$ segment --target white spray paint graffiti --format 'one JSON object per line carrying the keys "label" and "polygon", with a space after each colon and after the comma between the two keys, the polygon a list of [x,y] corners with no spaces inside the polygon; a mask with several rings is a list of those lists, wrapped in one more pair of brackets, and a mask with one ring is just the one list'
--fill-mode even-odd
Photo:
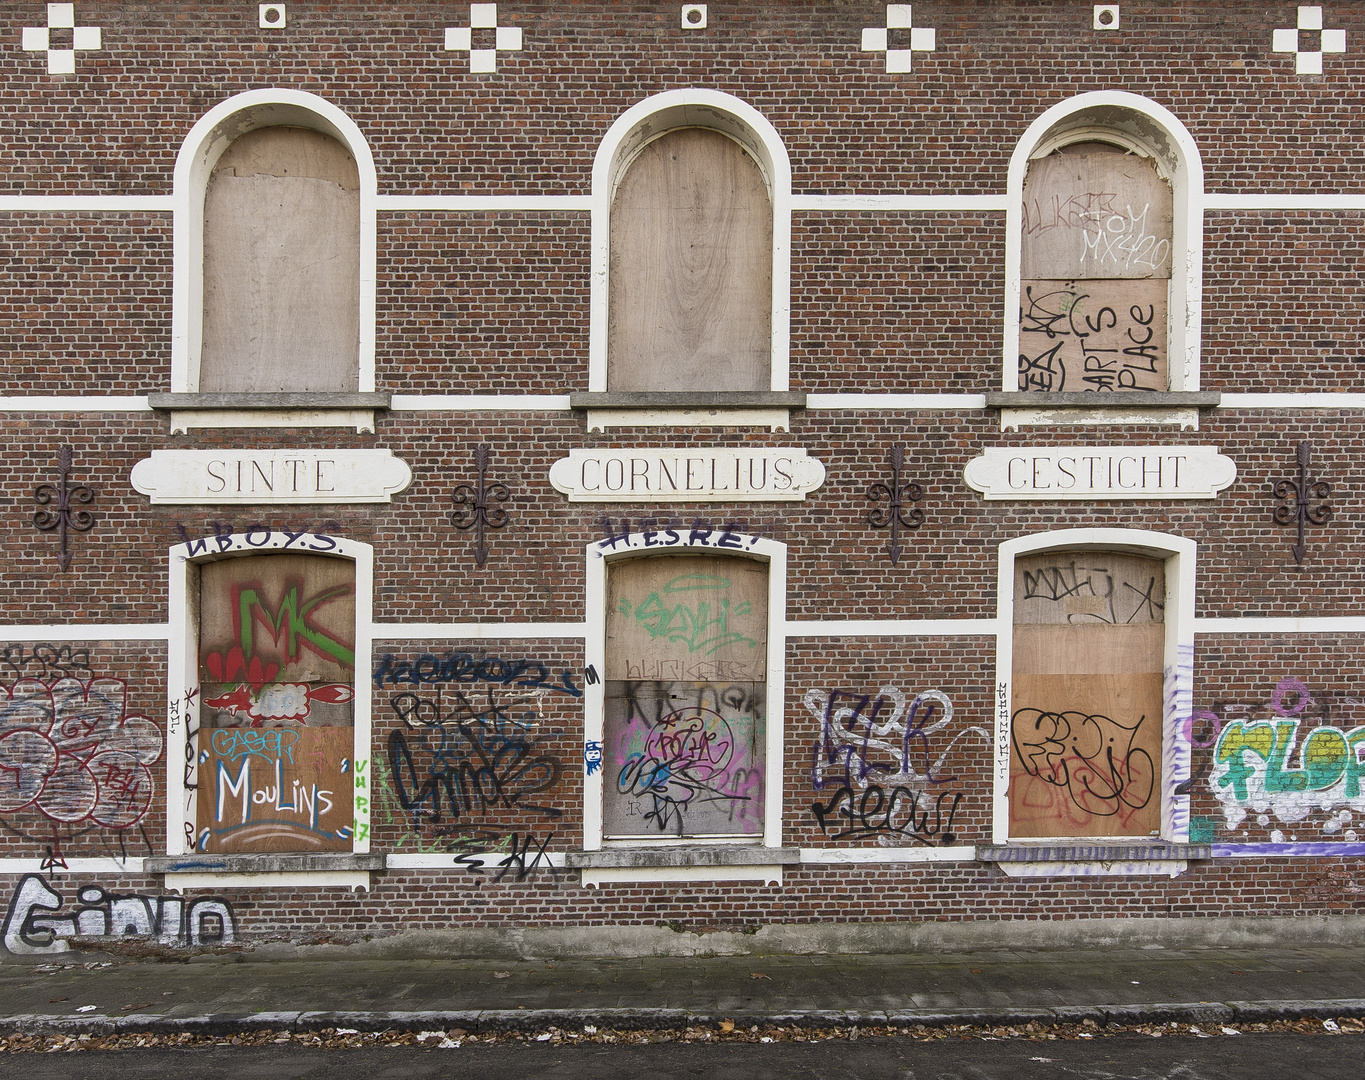
{"label": "white spray paint graffiti", "polygon": [[42,877],[33,873],[22,878],[9,906],[3,926],[3,946],[14,955],[43,955],[70,951],[72,938],[145,938],[174,947],[223,945],[235,943],[237,930],[233,908],[222,898],[204,897],[188,902],[179,897],[110,894],[98,885],[85,885],[78,890],[80,906],[62,914],[63,897]]}
{"label": "white spray paint graffiti", "polygon": [[885,686],[875,695],[851,691],[811,689],[802,701],[822,727],[813,749],[812,783],[816,790],[837,788],[827,803],[816,802],[811,809],[825,837],[836,840],[873,840],[886,846],[914,843],[952,844],[957,838],[952,824],[963,793],[950,787],[956,777],[943,775],[944,762],[960,740],[973,732],[989,745],[991,734],[981,727],[968,727],[952,735],[942,747],[931,746],[931,737],[950,727],[954,709],[947,695],[937,690],[924,691],[911,699],[896,687]]}

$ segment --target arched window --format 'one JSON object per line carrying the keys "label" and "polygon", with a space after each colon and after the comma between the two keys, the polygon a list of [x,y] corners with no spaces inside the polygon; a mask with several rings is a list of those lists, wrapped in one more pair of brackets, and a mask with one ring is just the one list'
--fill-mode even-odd
{"label": "arched window", "polygon": [[716,129],[680,127],[646,144],[627,168],[612,201],[607,387],[616,391],[767,391],[771,384],[772,206],[760,167],[739,143]]}
{"label": "arched window", "polygon": [[175,259],[170,393],[148,395],[152,408],[170,410],[173,432],[201,427],[273,427],[350,426],[373,431],[375,408],[387,408],[388,396],[375,393],[374,332],[376,243],[376,174],[366,141],[354,123],[326,100],[296,89],[247,91],[219,103],[196,123],[183,143],[175,169]]}
{"label": "arched window", "polygon": [[170,610],[171,625],[169,731],[180,747],[167,767],[168,805],[181,808],[167,819],[167,872],[195,874],[206,869],[204,863],[178,857],[200,853],[222,856],[222,873],[254,872],[256,857],[284,853],[315,855],[349,883],[367,883],[369,866],[355,861],[369,850],[369,782],[370,696],[357,693],[356,672],[369,666],[373,556],[368,545],[323,534],[275,532],[262,527],[243,533],[191,539],[171,549]]}
{"label": "arched window", "polygon": [[338,140],[318,131],[293,126],[260,128],[234,139],[212,168],[205,195],[203,245],[203,310],[199,378],[200,392],[357,391],[359,367],[360,208],[359,177],[355,159]]}
{"label": "arched window", "polygon": [[[1003,394],[991,404],[1042,408],[1043,413],[1006,416],[1006,427],[1016,423],[1082,422],[1087,417],[1046,411],[1082,407],[1124,409],[1126,420],[1197,425],[1196,407],[1212,404],[1199,391],[1203,178],[1199,154],[1187,130],[1168,110],[1135,94],[1106,91],[1083,94],[1054,106],[1029,127],[1011,158],[1007,218]],[[1143,416],[1121,395],[1147,391],[1142,404],[1155,411]],[[1048,401],[1011,399],[1018,394],[1051,396]]]}
{"label": "arched window", "polygon": [[739,98],[713,90],[685,89],[664,92],[635,105],[613,123],[599,147],[593,170],[591,312],[588,390],[570,396],[574,408],[587,408],[589,428],[696,423],[702,414],[707,424],[788,427],[790,406],[804,406],[804,395],[789,393],[791,166],[780,138],[765,118]]}
{"label": "arched window", "polygon": [[997,749],[997,842],[1067,839],[1152,839],[1187,842],[1189,797],[1175,792],[1189,771],[1189,746],[1181,738],[1180,717],[1188,716],[1192,690],[1194,541],[1136,530],[1089,529],[1034,535],[1005,542],[1000,548]]}
{"label": "arched window", "polygon": [[765,823],[768,623],[768,565],[752,559],[703,554],[651,555],[612,563],[608,570],[603,737],[603,822],[605,839],[759,838]]}
{"label": "arched window", "polygon": [[197,769],[197,828],[193,849],[202,852],[351,851],[355,830],[351,795],[353,782],[356,620],[355,566],[352,560],[285,552],[234,557],[200,566],[197,639],[200,698]]}

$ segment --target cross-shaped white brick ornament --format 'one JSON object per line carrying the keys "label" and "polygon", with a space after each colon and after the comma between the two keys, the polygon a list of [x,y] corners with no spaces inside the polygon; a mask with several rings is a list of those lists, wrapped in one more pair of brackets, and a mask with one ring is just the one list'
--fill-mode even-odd
{"label": "cross-shaped white brick ornament", "polygon": [[[48,3],[47,8],[47,27],[23,27],[22,32],[22,48],[26,51],[43,51],[47,53],[48,74],[73,74],[75,70],[75,51],[99,50],[101,46],[101,27],[75,27],[74,3]],[[52,29],[70,29],[72,34],[71,49],[55,49],[50,46]]]}
{"label": "cross-shaped white brick ornament", "polygon": [[[444,48],[448,51],[465,51],[470,54],[470,73],[491,73],[496,71],[496,56],[498,51],[519,51],[522,47],[522,29],[518,27],[500,27],[497,22],[497,3],[471,3],[470,8],[470,25],[466,27],[446,27]],[[494,48],[473,48],[473,32],[477,29],[494,29]]]}
{"label": "cross-shaped white brick ornament", "polygon": [[[917,51],[934,51],[936,45],[934,28],[913,27],[910,4],[887,4],[886,27],[869,27],[862,30],[862,51],[883,51],[886,55],[886,73],[906,73],[912,70],[912,52]],[[907,28],[910,32],[909,48],[889,48],[889,31]]]}
{"label": "cross-shaped white brick ornament", "polygon": [[[1296,55],[1296,74],[1321,74],[1323,70],[1323,57],[1324,53],[1343,54],[1347,51],[1345,29],[1323,29],[1323,8],[1319,6],[1298,6],[1297,26],[1293,28],[1277,28],[1273,30],[1272,50],[1276,52],[1291,52]],[[1320,35],[1319,49],[1300,50],[1301,31],[1317,31]]]}

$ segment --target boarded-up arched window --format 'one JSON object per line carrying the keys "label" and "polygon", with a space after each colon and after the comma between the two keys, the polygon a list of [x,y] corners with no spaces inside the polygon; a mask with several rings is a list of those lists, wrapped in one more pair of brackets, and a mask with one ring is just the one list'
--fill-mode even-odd
{"label": "boarded-up arched window", "polygon": [[1166,592],[1163,561],[1110,551],[1031,554],[1015,561],[1009,828],[1011,838],[1074,837],[1147,837],[1160,829],[1163,728],[1163,688]]}
{"label": "boarded-up arched window", "polygon": [[243,556],[204,565],[200,570],[198,673],[201,690],[197,764],[197,832],[192,845],[199,852],[267,852],[350,851],[354,829],[353,785],[356,611],[355,565],[351,560],[288,553]]}
{"label": "boarded-up arched window", "polygon": [[1172,189],[1158,173],[1154,160],[1101,141],[1074,142],[1030,163],[1024,185],[1020,328],[1019,387],[1020,391],[1168,391],[1168,298],[1172,267]]}
{"label": "boarded-up arched window", "polygon": [[201,392],[352,391],[358,390],[359,354],[360,220],[359,176],[355,160],[337,140],[316,131],[295,127],[265,127],[236,138],[214,166],[207,188],[204,208],[203,331],[198,388]]}
{"label": "boarded-up arched window", "polygon": [[757,164],[738,143],[715,130],[682,127],[649,143],[630,165],[616,191],[611,211],[608,358],[607,382],[609,391],[765,391],[771,388],[773,212],[765,180]]}
{"label": "boarded-up arched window", "polygon": [[763,834],[766,778],[768,569],[763,563],[735,557],[666,555],[614,563],[610,568],[606,621],[603,828],[607,838],[755,838]]}

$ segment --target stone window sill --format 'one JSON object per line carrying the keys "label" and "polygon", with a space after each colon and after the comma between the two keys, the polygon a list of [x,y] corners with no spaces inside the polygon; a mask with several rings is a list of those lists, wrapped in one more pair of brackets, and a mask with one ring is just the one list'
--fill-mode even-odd
{"label": "stone window sill", "polygon": [[597,869],[734,866],[771,866],[798,865],[800,861],[800,848],[768,848],[750,845],[718,845],[709,847],[620,847],[589,851],[572,851],[565,854],[565,867],[580,869]]}
{"label": "stone window sill", "polygon": [[144,870],[149,873],[173,875],[182,874],[297,873],[303,872],[378,871],[385,869],[386,859],[384,854],[355,854],[340,853],[291,854],[264,853],[256,854],[201,854],[148,857],[144,859]]}
{"label": "stone window sill", "polygon": [[152,410],[170,412],[172,433],[198,429],[244,428],[355,427],[358,432],[374,432],[375,412],[390,408],[391,395],[387,393],[336,393],[278,392],[274,393],[161,393],[148,395],[147,402]]}
{"label": "stone window sill", "polygon": [[1216,408],[1221,402],[1221,393],[1193,391],[1040,392],[987,392],[986,407],[1000,410],[1001,428],[1005,430],[1029,426],[1115,425],[1119,424],[1176,426],[1198,430],[1200,411]]}
{"label": "stone window sill", "polygon": [[1120,844],[1087,844],[1083,843],[984,845],[977,846],[977,860],[984,862],[1010,863],[1021,862],[1118,862],[1207,860],[1211,858],[1211,846],[1203,845],[1156,842]]}

